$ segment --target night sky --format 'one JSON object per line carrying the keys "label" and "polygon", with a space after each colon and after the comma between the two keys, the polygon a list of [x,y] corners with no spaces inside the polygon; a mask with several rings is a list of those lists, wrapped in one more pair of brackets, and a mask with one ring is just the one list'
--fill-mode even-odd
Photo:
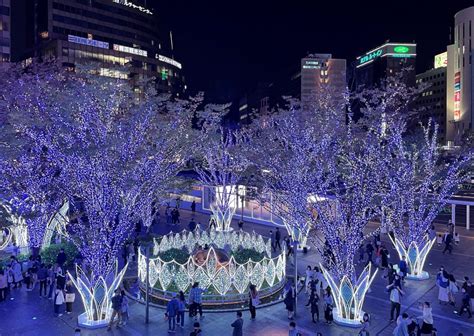
{"label": "night sky", "polygon": [[251,89],[260,81],[269,81],[283,71],[298,63],[308,53],[332,53],[334,58],[346,58],[349,64],[359,55],[383,43],[388,39],[394,42],[417,42],[417,73],[432,67],[433,55],[444,51],[449,41],[450,28],[454,23],[454,14],[461,9],[474,5],[473,0],[429,1],[407,0],[373,2],[365,1],[307,1],[266,1],[262,0],[218,1],[148,0],[149,4],[155,7],[162,26],[173,30],[175,45],[175,57],[182,63],[188,86],[191,90],[204,90],[236,97]]}

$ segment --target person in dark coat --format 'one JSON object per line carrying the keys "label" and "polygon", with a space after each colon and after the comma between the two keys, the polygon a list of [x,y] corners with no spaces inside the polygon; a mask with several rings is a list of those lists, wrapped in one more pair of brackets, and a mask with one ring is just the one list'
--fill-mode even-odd
{"label": "person in dark coat", "polygon": [[64,267],[63,266],[67,260],[67,257],[65,253],[63,248],[61,248],[60,251],[57,256],[56,262],[60,267]]}
{"label": "person in dark coat", "polygon": [[238,311],[236,315],[237,315],[237,319],[230,325],[233,327],[233,331],[232,336],[243,336],[243,325],[242,312],[240,311]]}
{"label": "person in dark coat", "polygon": [[381,256],[381,265],[382,269],[386,269],[388,267],[388,263],[389,253],[387,249],[383,246],[382,245],[380,254]]}
{"label": "person in dark coat", "polygon": [[[315,290],[312,290],[309,301],[311,310],[312,320],[313,323],[319,322],[319,297]],[[315,314],[317,319],[315,322]]]}
{"label": "person in dark coat", "polygon": [[288,313],[288,319],[292,320],[293,318],[294,312],[294,308],[296,292],[293,284],[292,282],[289,289],[286,293],[284,301],[285,306]]}

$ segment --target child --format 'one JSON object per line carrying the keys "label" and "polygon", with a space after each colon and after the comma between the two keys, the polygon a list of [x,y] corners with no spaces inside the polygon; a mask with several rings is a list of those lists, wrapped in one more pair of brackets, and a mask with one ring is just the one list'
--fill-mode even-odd
{"label": "child", "polygon": [[442,245],[443,239],[441,234],[439,234],[437,238],[437,245],[440,246]]}
{"label": "child", "polygon": [[458,232],[456,232],[454,236],[455,245],[459,245],[460,241],[460,237]]}
{"label": "child", "polygon": [[32,281],[31,280],[31,268],[29,268],[25,273],[24,277],[24,281],[26,286],[26,290],[29,291],[31,291],[32,290],[31,285]]}

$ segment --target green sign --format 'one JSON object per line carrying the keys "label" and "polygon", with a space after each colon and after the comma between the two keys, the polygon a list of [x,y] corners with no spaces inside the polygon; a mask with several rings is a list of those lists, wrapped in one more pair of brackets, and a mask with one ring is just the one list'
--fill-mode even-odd
{"label": "green sign", "polygon": [[410,49],[406,46],[397,46],[395,47],[394,48],[394,52],[399,53],[408,53]]}
{"label": "green sign", "polygon": [[363,64],[376,58],[381,56],[383,53],[383,49],[379,49],[375,51],[367,54],[364,56],[360,58],[360,60],[359,64]]}

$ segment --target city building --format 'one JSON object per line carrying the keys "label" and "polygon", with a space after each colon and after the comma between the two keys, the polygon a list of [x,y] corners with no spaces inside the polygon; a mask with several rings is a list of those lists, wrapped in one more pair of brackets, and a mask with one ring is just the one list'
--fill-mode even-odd
{"label": "city building", "polygon": [[473,130],[474,120],[473,106],[474,100],[473,90],[474,68],[472,61],[473,48],[472,50],[473,39],[474,5],[455,14],[454,39],[454,44],[447,46],[448,63],[447,72],[447,99],[446,103],[447,109],[446,123],[447,127],[446,140],[457,144],[466,133]]}
{"label": "city building", "polygon": [[[173,43],[171,33],[160,34],[154,9],[147,7],[146,1],[141,0],[15,0],[15,6],[11,9],[31,20],[32,24],[27,25],[28,31],[24,38],[26,47],[15,49],[15,61],[36,57],[44,58],[53,57],[59,60],[64,66],[75,68],[77,64],[92,62],[97,63],[99,67],[97,70],[100,75],[131,80],[135,83],[144,78],[156,78],[158,90],[180,94],[185,90],[181,64],[173,58]],[[162,40],[162,35],[167,37]]]}
{"label": "city building", "polygon": [[444,144],[446,133],[446,101],[447,87],[446,83],[447,67],[447,52],[445,52],[435,56],[434,61],[434,67],[423,73],[416,75],[416,83],[420,87],[424,88],[415,103],[415,105],[418,115],[416,119],[426,125],[426,124],[430,118],[439,125],[438,132],[438,138],[440,142]]}
{"label": "city building", "polygon": [[10,11],[11,13],[10,6],[10,0],[0,0],[0,62],[7,62],[10,60],[11,50],[11,41],[10,30],[11,24]]}
{"label": "city building", "polygon": [[405,82],[409,85],[414,85],[416,78],[415,66],[416,58],[416,43],[394,43],[388,42],[371,50],[356,58],[355,73],[355,80],[356,90],[365,87],[369,88],[378,85],[385,79],[396,74],[399,74],[402,70],[407,69],[403,77]]}
{"label": "city building", "polygon": [[301,105],[303,111],[309,111],[317,100],[318,93],[321,92],[321,88],[325,86],[330,87],[331,93],[342,96],[346,87],[346,59],[334,59],[331,54],[311,54],[301,60]]}

